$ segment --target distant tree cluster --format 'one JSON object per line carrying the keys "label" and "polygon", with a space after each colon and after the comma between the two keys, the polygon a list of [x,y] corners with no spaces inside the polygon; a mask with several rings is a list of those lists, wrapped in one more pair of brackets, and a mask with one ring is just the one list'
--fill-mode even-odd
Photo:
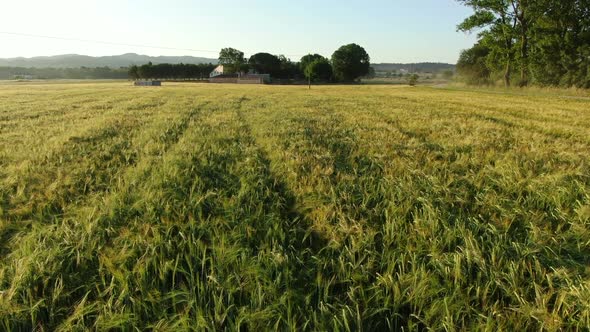
{"label": "distant tree cluster", "polygon": [[257,53],[246,59],[243,52],[233,48],[225,48],[221,50],[219,57],[219,63],[224,65],[227,73],[247,72],[251,71],[260,74],[268,74],[277,79],[298,79],[305,78],[315,82],[352,82],[373,73],[370,66],[370,58],[364,48],[355,44],[350,44],[341,47],[333,54],[331,60],[319,54],[311,54],[303,56],[298,64],[283,55],[275,55],[263,52]]}
{"label": "distant tree cluster", "polygon": [[213,64],[157,64],[155,65],[151,63],[139,66],[134,65],[128,68],[128,76],[132,79],[173,79],[178,80],[197,79],[201,79],[209,77],[210,72],[217,66]]}
{"label": "distant tree cluster", "polygon": [[540,85],[590,88],[590,0],[456,0],[474,9],[474,14],[463,21],[457,28],[462,31],[479,31],[479,40],[473,48],[463,51],[457,65],[457,72],[471,84],[489,84],[501,79],[506,87],[515,84],[522,86],[533,84]]}
{"label": "distant tree cluster", "polygon": [[101,67],[91,68],[87,67],[73,68],[35,68],[13,67],[0,67],[0,79],[16,79],[28,76],[38,79],[125,79],[128,75],[127,68],[117,68]]}
{"label": "distant tree cluster", "polygon": [[[223,48],[219,54],[219,64],[224,66],[224,72],[230,74],[251,72],[261,74],[269,74],[275,79],[294,80],[306,78],[314,82],[353,82],[362,77],[369,77],[376,74],[370,66],[370,58],[364,48],[355,44],[350,44],[341,47],[333,54],[331,60],[318,54],[310,54],[305,56],[298,62],[294,62],[283,55],[275,55],[263,52],[257,53],[246,59],[242,51],[232,48]],[[197,65],[185,64],[156,64],[149,63],[141,66],[131,66],[128,71],[129,77],[133,79],[196,79],[207,78],[217,65],[212,64],[201,64]]]}
{"label": "distant tree cluster", "polygon": [[420,62],[418,63],[389,63],[373,64],[373,65],[377,72],[398,72],[402,70],[406,70],[417,73],[427,73],[440,72],[446,70],[454,70],[456,65],[446,63],[426,62]]}

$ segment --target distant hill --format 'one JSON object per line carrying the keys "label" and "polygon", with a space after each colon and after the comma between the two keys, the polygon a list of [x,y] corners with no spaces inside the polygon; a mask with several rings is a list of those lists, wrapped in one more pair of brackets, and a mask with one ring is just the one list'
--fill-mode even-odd
{"label": "distant hill", "polygon": [[433,73],[442,71],[447,70],[454,70],[456,65],[445,63],[435,63],[425,62],[423,63],[413,63],[409,64],[393,63],[388,63],[372,64],[371,66],[378,72],[395,71],[406,70],[409,72],[415,72],[420,73],[429,72]]}
{"label": "distant hill", "polygon": [[187,56],[159,56],[155,57],[130,53],[120,55],[96,57],[74,54],[51,56],[45,56],[29,58],[25,58],[21,57],[17,58],[0,59],[0,67],[53,68],[105,67],[117,68],[145,64],[151,61],[153,64],[164,63],[183,63],[188,64],[217,63],[217,59]]}

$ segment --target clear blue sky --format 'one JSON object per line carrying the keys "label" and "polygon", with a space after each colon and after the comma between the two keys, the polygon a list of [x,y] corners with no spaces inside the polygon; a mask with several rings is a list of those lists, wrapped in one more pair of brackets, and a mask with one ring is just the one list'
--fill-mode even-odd
{"label": "clear blue sky", "polygon": [[285,54],[295,61],[306,53],[315,52],[328,56],[341,45],[354,42],[364,47],[372,57],[372,62],[417,62],[426,61],[455,62],[461,50],[470,47],[475,41],[475,36],[457,32],[456,25],[471,13],[469,9],[461,6],[454,0],[301,0],[297,1],[275,0],[219,0],[213,1],[181,0],[3,0],[1,5],[0,32],[9,32],[174,48],[164,49],[117,45],[104,45],[81,41],[61,40],[0,34],[0,57],[32,56],[76,53],[90,55],[111,55],[131,52],[152,55],[190,55],[216,58],[219,49],[229,46],[240,49],[248,55],[261,51],[277,54]]}

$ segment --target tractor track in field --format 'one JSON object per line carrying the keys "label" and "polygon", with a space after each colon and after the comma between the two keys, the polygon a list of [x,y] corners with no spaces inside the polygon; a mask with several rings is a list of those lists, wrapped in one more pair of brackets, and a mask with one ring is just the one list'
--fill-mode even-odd
{"label": "tractor track in field", "polygon": [[[509,96],[530,97],[534,97],[534,94],[526,93],[519,93],[511,91],[500,91],[480,90],[464,89],[451,87],[447,84],[443,84],[439,85],[430,86],[433,88],[453,92],[463,92],[479,94],[485,94],[500,95]],[[555,97],[565,99],[580,100],[585,101],[590,100],[590,97],[584,96],[559,95],[558,95],[555,95]]]}
{"label": "tractor track in field", "polygon": [[[95,242],[110,239],[117,229],[126,224],[121,220],[112,223],[112,218],[117,218],[120,213],[117,209],[125,202],[115,198],[114,210],[97,207],[105,203],[106,198],[100,199],[100,205],[96,200],[92,203],[88,201],[89,197],[85,195],[85,199],[72,203],[74,209],[83,210],[90,207],[91,214],[82,218],[91,218],[96,224],[96,234],[88,234],[77,226],[79,216],[73,215],[70,221],[65,214],[57,218],[63,219],[58,223],[48,224],[41,227],[48,227],[48,231],[37,235],[29,234],[31,230],[29,221],[17,228],[15,221],[10,222],[11,227],[5,228],[0,228],[0,252],[0,266],[8,267],[15,263],[10,261],[17,248],[11,248],[18,243],[34,241],[40,246],[63,241],[67,243],[74,242],[81,246],[88,241],[87,237],[91,236]],[[88,259],[81,259],[75,256],[55,257],[49,256],[45,258],[48,264],[59,267],[60,271],[50,271],[57,274],[53,276],[65,282],[72,291],[68,297],[81,298],[94,298],[99,295],[92,290],[82,289],[82,284],[90,280],[98,280],[99,275],[98,254],[99,248],[94,248],[93,255]],[[155,167],[159,167],[159,162],[164,154],[177,144],[196,117],[203,112],[203,108],[209,103],[206,103],[195,107],[178,121],[173,123],[161,136],[152,138],[162,143],[158,150],[144,156],[152,161],[144,160],[143,164],[147,167],[138,173],[131,172],[133,179],[128,179],[122,184],[126,188],[120,188],[123,192],[123,197],[133,192],[135,184],[144,182]],[[40,284],[36,277],[30,281],[30,286],[50,292],[54,286]],[[53,316],[48,309],[41,309],[38,314],[47,318]],[[123,174],[127,170],[137,167],[138,163],[122,168],[119,173]],[[112,192],[108,189],[94,194],[105,193],[110,196]],[[59,316],[47,320],[54,322],[59,321]],[[70,271],[66,276],[60,277],[64,271]],[[21,240],[17,241],[14,236],[18,236]],[[53,249],[48,246],[47,251]],[[0,296],[5,289],[1,289]],[[107,242],[101,245],[106,246]],[[52,261],[56,259],[60,262]]]}
{"label": "tractor track in field", "polygon": [[[312,291],[308,287],[316,274],[304,271],[305,264],[313,264],[312,254],[319,251],[326,243],[318,235],[308,230],[304,217],[294,209],[295,198],[282,181],[272,173],[270,161],[263,150],[259,147],[241,110],[241,105],[248,99],[241,98],[228,110],[215,110],[200,124],[200,128],[184,143],[192,148],[168,161],[174,168],[164,170],[171,177],[152,184],[157,191],[171,194],[158,204],[190,210],[183,213],[160,211],[157,216],[163,222],[177,222],[183,225],[191,224],[191,218],[196,218],[197,223],[207,223],[213,230],[207,235],[201,235],[200,241],[211,246],[221,240],[216,237],[222,236],[229,242],[243,250],[241,257],[246,257],[254,264],[268,264],[259,257],[271,248],[278,257],[287,257],[288,265],[280,264],[275,267],[281,285],[287,289],[306,293]],[[160,248],[158,260],[176,260],[178,265],[173,272],[167,272],[159,287],[173,290],[183,283],[192,284],[208,283],[207,271],[215,267],[211,258],[196,256],[184,256],[184,250],[188,250],[187,243],[181,241],[172,252]],[[246,290],[226,294],[237,304],[226,313],[230,317],[238,316],[240,311],[248,306]],[[129,221],[121,220],[116,224],[108,223],[100,226],[108,235],[95,235],[108,240],[104,245],[108,247],[120,227],[128,227]],[[210,303],[214,301],[211,293],[199,294],[198,303]],[[130,258],[132,265],[151,258],[144,256]],[[191,235],[181,233],[177,226],[172,233],[183,237]],[[193,195],[203,195],[194,207]],[[298,294],[294,291],[289,301],[298,301]],[[304,324],[306,318],[299,314],[295,319]],[[210,256],[212,248],[205,250]],[[205,271],[199,271],[197,267],[204,267]],[[217,329],[223,329],[224,325],[218,325]],[[137,217],[143,218],[140,211]],[[141,253],[145,249],[136,249]],[[208,310],[214,310],[209,304]]]}
{"label": "tractor track in field", "polygon": [[[542,127],[538,126],[539,123],[551,123],[557,121],[561,125],[561,120],[563,120],[563,115],[541,116],[531,111],[522,112],[515,110],[505,110],[498,107],[480,103],[468,104],[457,101],[445,100],[443,109],[454,114],[463,114],[469,116],[485,116],[490,121],[510,126],[514,128],[521,128],[551,136],[544,131]],[[410,102],[414,105],[423,109],[438,109],[442,107],[438,102],[428,100],[409,97],[401,97],[404,103]],[[530,125],[517,125],[510,119],[519,121],[532,122]],[[585,128],[585,125],[563,125],[575,130],[576,129]],[[476,112],[463,111],[467,106],[476,110]],[[502,119],[497,117],[508,117],[509,119]]]}
{"label": "tractor track in field", "polygon": [[[57,109],[52,109],[48,110],[42,109],[32,112],[29,110],[23,111],[24,114],[14,113],[6,115],[0,115],[0,122],[13,122],[25,120],[38,120],[46,118],[51,121],[44,122],[44,125],[63,122],[63,118],[71,117],[84,119],[88,114],[89,109],[103,112],[106,110],[112,110],[122,102],[131,100],[127,97],[118,97],[106,101],[95,98],[76,102],[76,105],[70,105],[66,107],[61,107]],[[152,107],[162,106],[164,103],[148,104],[140,104],[139,106],[127,107],[120,111],[130,111]]]}
{"label": "tractor track in field", "polygon": [[[564,130],[557,127],[544,128],[538,125],[542,120],[532,119],[524,115],[516,114],[516,112],[508,112],[510,113],[501,112],[495,108],[481,105],[476,112],[463,111],[456,108],[452,108],[445,105],[444,109],[452,112],[453,116],[461,115],[468,118],[476,118],[506,128],[526,131],[542,135],[557,141],[573,141],[581,144],[590,145],[590,137],[586,138],[578,136],[572,130]],[[409,101],[418,106],[424,109],[434,109],[441,107],[433,102],[426,102],[415,99],[404,98],[404,101]],[[502,118],[505,116],[518,120],[531,121],[531,123],[523,123],[519,124],[508,119]],[[457,102],[447,102],[460,108],[465,106]],[[581,128],[584,126],[571,126],[570,124],[569,128],[574,129]]]}
{"label": "tractor track in field", "polygon": [[[308,305],[312,308],[318,308],[321,304],[321,295],[309,287],[318,273],[327,273],[322,266],[317,265],[317,257],[322,255],[322,249],[328,245],[329,241],[324,235],[312,229],[312,222],[307,214],[297,210],[298,203],[296,194],[290,189],[288,184],[282,180],[280,175],[273,172],[273,163],[265,149],[257,142],[257,138],[252,129],[252,123],[247,118],[243,109],[243,103],[249,100],[243,97],[235,111],[245,140],[253,147],[256,160],[260,163],[261,178],[266,179],[265,183],[268,183],[278,199],[282,202],[279,212],[283,233],[290,234],[285,240],[283,245],[290,261],[295,263],[290,269],[286,281],[291,292],[299,297],[303,294],[309,294],[311,301]],[[298,325],[304,325],[307,317],[302,316],[297,317]],[[343,292],[335,296],[345,296]],[[268,210],[272,211],[270,204]]]}
{"label": "tractor track in field", "polygon": [[[1,217],[12,223],[19,221],[23,226],[30,225],[30,221],[24,222],[28,219],[47,223],[64,217],[70,206],[84,206],[86,201],[92,196],[111,191],[112,182],[118,174],[124,174],[126,169],[134,167],[140,162],[141,156],[133,152],[133,160],[118,159],[114,164],[110,163],[115,159],[98,158],[105,152],[99,149],[90,154],[83,154],[83,158],[93,160],[97,158],[102,160],[93,167],[97,172],[106,172],[97,183],[89,185],[78,181],[69,185],[56,188],[59,194],[57,198],[50,202],[38,207],[33,203],[30,212],[16,217],[10,212],[18,208],[18,204],[11,203],[9,198],[15,195],[15,187],[8,191],[0,192],[0,198],[3,204]],[[118,151],[120,156],[131,148],[128,144],[143,127],[139,126],[125,126],[116,121],[115,127],[102,128],[97,132],[84,137],[73,137],[64,148],[42,161],[42,168],[48,168],[55,164],[64,167],[68,165],[74,165],[80,161],[76,152],[98,145],[108,146],[110,152]],[[161,156],[179,141],[189,125],[208,103],[196,107],[179,121],[172,124],[156,139],[163,145],[156,155]],[[1,236],[0,252],[6,251],[6,247],[22,227],[15,224]],[[125,139],[121,142],[112,146],[108,141],[122,137]],[[105,171],[115,166],[118,170],[114,173]],[[148,176],[149,169],[143,174],[144,178]],[[82,187],[83,191],[71,191]],[[31,200],[27,200],[26,204],[31,204]],[[43,209],[43,213],[40,213],[39,208]]]}

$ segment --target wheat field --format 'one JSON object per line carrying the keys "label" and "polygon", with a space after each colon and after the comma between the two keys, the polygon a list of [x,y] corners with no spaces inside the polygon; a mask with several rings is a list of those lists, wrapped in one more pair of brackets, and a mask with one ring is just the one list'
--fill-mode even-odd
{"label": "wheat field", "polygon": [[590,326],[590,99],[588,95],[562,96],[559,91],[496,91],[376,86],[248,86],[169,83],[160,88],[133,87],[128,82],[103,83],[7,83],[0,85],[0,331],[152,330],[159,331],[412,331],[587,330]]}

